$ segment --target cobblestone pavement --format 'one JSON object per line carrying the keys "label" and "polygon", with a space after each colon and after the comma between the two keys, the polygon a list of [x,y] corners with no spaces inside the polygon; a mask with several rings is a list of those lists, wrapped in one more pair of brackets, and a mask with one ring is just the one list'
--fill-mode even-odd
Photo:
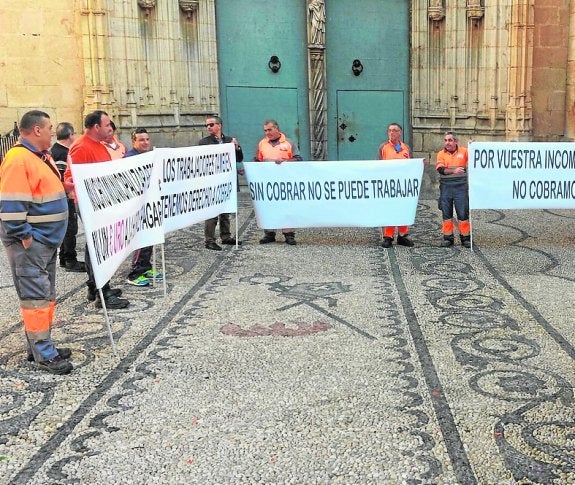
{"label": "cobblestone pavement", "polygon": [[261,236],[245,193],[241,195],[238,225],[243,246],[217,252],[204,249],[202,224],[170,235],[165,248],[169,292],[164,298],[162,287],[138,288],[123,284],[127,265],[118,272],[115,282],[133,303],[127,310],[110,311],[119,357],[112,355],[101,311],[85,301],[84,274],[59,272],[56,341],[72,348],[75,369],[70,376],[51,376],[27,363],[17,301],[2,250],[0,258],[0,340],[0,482],[17,484],[160,483],[363,483],[448,484],[575,483],[575,422],[573,396],[575,349],[575,214],[571,211],[481,211],[473,214],[475,251],[440,247],[440,215],[433,200],[422,200],[412,234],[416,247],[382,249],[376,229],[318,229],[297,231],[298,246],[257,243]]}

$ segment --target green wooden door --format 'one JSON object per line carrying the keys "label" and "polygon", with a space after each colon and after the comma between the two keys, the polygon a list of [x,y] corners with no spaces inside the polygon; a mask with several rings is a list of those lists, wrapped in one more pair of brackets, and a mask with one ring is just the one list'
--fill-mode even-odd
{"label": "green wooden door", "polygon": [[[279,0],[272,2],[261,0],[216,0],[216,23],[221,104],[221,115],[224,121],[224,132],[238,138],[242,144],[246,159],[252,158],[257,143],[262,137],[262,122],[267,118],[277,119],[282,129],[299,147],[305,160],[310,158],[307,41],[307,0]],[[326,42],[328,159],[373,159],[380,143],[386,136],[386,124],[393,120],[403,124],[405,141],[409,142],[410,137],[408,96],[409,90],[409,2],[402,0],[326,0]],[[282,65],[275,74],[268,65],[272,56],[276,56]],[[363,69],[357,77],[352,73],[352,64],[357,58]],[[339,126],[349,119],[355,131],[348,133]]]}
{"label": "green wooden door", "polygon": [[298,92],[297,88],[268,88],[227,86],[225,98],[227,105],[225,111],[231,114],[227,126],[227,132],[231,133],[241,142],[245,160],[249,161],[253,158],[258,141],[263,138],[263,120],[268,119],[276,119],[283,133],[295,143],[299,138],[298,127],[299,123]]}
{"label": "green wooden door", "polygon": [[337,91],[337,160],[360,160],[376,158],[377,148],[386,128],[389,123],[396,122],[404,126],[404,93],[400,91],[342,91]]}
{"label": "green wooden door", "polygon": [[[216,0],[216,19],[221,107],[221,113],[224,123],[224,132],[240,139],[246,160],[253,158],[258,141],[263,137],[263,121],[268,118],[277,119],[282,130],[299,148],[304,158],[309,158],[309,126],[308,111],[306,29],[306,0],[278,0],[274,2],[259,0]],[[272,55],[279,59],[279,71],[273,72],[269,65]]]}
{"label": "green wooden door", "polygon": [[[358,0],[354,1],[326,0],[326,28],[328,87],[328,159],[374,159],[379,145],[386,137],[387,123],[398,122],[404,127],[404,140],[409,143],[410,134],[408,97],[409,91],[409,2],[402,0]],[[359,75],[355,75],[352,69],[354,60],[359,60]]]}

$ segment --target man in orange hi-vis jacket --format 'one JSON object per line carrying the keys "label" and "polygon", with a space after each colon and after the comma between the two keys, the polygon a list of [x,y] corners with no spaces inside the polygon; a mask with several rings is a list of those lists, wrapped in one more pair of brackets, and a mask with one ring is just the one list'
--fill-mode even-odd
{"label": "man in orange hi-vis jacket", "polygon": [[[377,156],[379,160],[407,159],[411,158],[410,150],[408,146],[401,141],[402,127],[397,123],[390,123],[387,128],[388,140],[379,146]],[[397,244],[399,245],[411,247],[415,244],[408,238],[409,226],[398,226]],[[382,228],[382,232],[383,238],[382,247],[387,248],[391,247],[395,233],[396,226],[387,226]]]}
{"label": "man in orange hi-vis jacket", "polygon": [[53,132],[49,114],[34,110],[24,114],[19,126],[21,137],[20,143],[9,150],[0,166],[0,237],[6,251],[20,305],[28,346],[29,355],[28,360],[34,360],[41,369],[57,374],[68,374],[74,367],[66,360],[71,354],[70,349],[56,348],[51,338],[51,329],[55,307],[55,287],[57,248],[62,243],[66,230],[68,216],[67,197],[57,168],[49,152]]}
{"label": "man in orange hi-vis jacket", "polygon": [[[302,157],[299,153],[298,148],[280,130],[278,122],[272,119],[264,120],[263,128],[265,136],[258,144],[254,161],[259,162],[267,162],[272,161],[277,164],[281,164],[285,161],[302,161]],[[275,229],[264,229],[264,237],[259,240],[260,244],[267,244],[276,241],[276,233]],[[295,232],[293,228],[283,228],[282,232],[285,238],[285,243],[289,245],[296,245]]]}
{"label": "man in orange hi-vis jacket", "polygon": [[469,204],[467,171],[468,161],[468,149],[458,145],[458,135],[452,131],[444,133],[444,149],[437,152],[436,169],[439,173],[440,185],[440,208],[442,212],[442,227],[443,239],[441,243],[442,248],[454,245],[454,231],[453,210],[454,206],[457,215],[461,244],[467,248],[471,247],[470,235],[471,227],[469,219]]}

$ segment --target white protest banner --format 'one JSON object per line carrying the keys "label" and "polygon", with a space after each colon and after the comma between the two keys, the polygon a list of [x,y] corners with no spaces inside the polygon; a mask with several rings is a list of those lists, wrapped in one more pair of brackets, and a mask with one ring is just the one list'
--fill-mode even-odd
{"label": "white protest banner", "polygon": [[161,199],[164,228],[165,233],[181,229],[223,213],[237,213],[237,181],[234,144],[229,143],[217,145],[206,145],[182,148],[156,149],[156,164],[161,168]]}
{"label": "white protest banner", "polygon": [[158,180],[161,176],[161,167],[154,160],[155,155],[153,151],[124,159],[104,162],[70,165],[79,207],[97,287],[101,288],[112,276],[127,256],[135,249],[164,242],[164,237]]}
{"label": "white protest banner", "polygon": [[575,144],[569,143],[474,142],[469,145],[469,196],[471,209],[561,209],[575,208]]}
{"label": "white protest banner", "polygon": [[289,161],[278,164],[270,162],[252,162],[243,164],[256,214],[258,225],[262,228],[343,227],[376,227],[388,225],[409,225],[414,223],[423,170],[423,159],[376,161],[293,162]]}

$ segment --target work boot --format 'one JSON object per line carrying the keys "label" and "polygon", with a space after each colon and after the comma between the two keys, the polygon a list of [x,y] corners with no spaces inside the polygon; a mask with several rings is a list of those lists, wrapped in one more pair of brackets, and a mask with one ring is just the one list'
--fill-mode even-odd
{"label": "work boot", "polygon": [[59,355],[55,357],[55,358],[37,363],[38,368],[54,374],[61,375],[69,374],[73,369],[73,365]]}
{"label": "work boot", "polygon": [[[121,309],[126,308],[130,304],[128,300],[119,298],[113,295],[104,296],[105,304],[107,309]],[[95,303],[96,308],[102,308],[102,303],[100,299],[99,294],[96,298]]]}
{"label": "work boot", "polygon": [[288,233],[284,233],[285,241],[286,244],[291,245],[296,245],[295,234],[294,232],[290,232]]}
{"label": "work boot", "polygon": [[466,248],[471,248],[471,244],[470,235],[464,236],[465,235],[460,235],[461,245]]}
{"label": "work boot", "polygon": [[86,271],[85,264],[84,262],[78,261],[66,261],[64,266],[66,272],[84,272]]}
{"label": "work boot", "polygon": [[449,247],[453,245],[454,245],[454,238],[453,234],[449,235],[445,235],[444,234],[443,239],[440,244],[441,247]]}
{"label": "work boot", "polygon": [[389,248],[392,246],[393,238],[389,237],[384,237],[382,242],[381,245],[384,248]]}
{"label": "work boot", "polygon": [[[110,288],[109,286],[105,286],[102,291],[103,291],[104,297],[105,298],[112,296],[118,297],[122,295],[122,289],[118,288]],[[97,290],[94,290],[88,289],[88,292],[87,297],[88,301],[95,301],[98,294],[99,294]]]}
{"label": "work boot", "polygon": [[[72,353],[71,349],[67,348],[56,348],[56,349],[58,353],[61,358],[66,359],[70,358]],[[27,357],[27,361],[32,362],[34,361],[34,357],[32,352],[29,348],[28,350]]]}
{"label": "work boot", "polygon": [[397,240],[397,244],[403,246],[409,247],[413,247],[414,245],[414,243],[409,239],[407,234],[405,235],[398,235]]}
{"label": "work boot", "polygon": [[275,235],[267,234],[265,234],[264,237],[259,240],[260,245],[261,244],[264,244],[271,243],[276,241]]}

